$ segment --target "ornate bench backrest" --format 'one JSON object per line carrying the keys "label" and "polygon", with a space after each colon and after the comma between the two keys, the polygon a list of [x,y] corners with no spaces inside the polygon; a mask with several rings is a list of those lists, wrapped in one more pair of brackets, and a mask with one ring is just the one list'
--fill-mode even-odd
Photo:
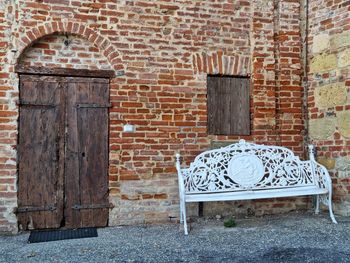
{"label": "ornate bench backrest", "polygon": [[302,161],[288,149],[283,147],[259,145],[246,142],[242,140],[238,143],[234,144],[218,149],[207,151],[202,153],[197,156],[188,169],[182,169],[182,173],[184,177],[185,191],[189,193],[237,191],[250,189],[252,190],[273,189],[300,186],[309,186],[317,184],[314,175],[313,169],[310,161]]}

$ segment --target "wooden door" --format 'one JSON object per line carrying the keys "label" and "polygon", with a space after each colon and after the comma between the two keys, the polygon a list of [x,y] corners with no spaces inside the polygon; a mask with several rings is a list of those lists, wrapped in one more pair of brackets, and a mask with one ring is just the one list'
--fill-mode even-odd
{"label": "wooden door", "polygon": [[63,215],[63,180],[64,164],[62,156],[64,155],[64,108],[63,89],[60,84],[60,77],[49,77],[23,76],[20,79],[20,105],[18,157],[19,164],[18,193],[18,220],[21,228],[25,229],[32,228],[55,228],[60,227]]}
{"label": "wooden door", "polygon": [[20,80],[20,107],[18,153],[19,165],[18,194],[18,220],[21,228],[26,229],[30,228],[39,229],[64,227],[69,228],[96,226],[106,226],[108,221],[108,100],[109,94],[108,79],[68,77],[55,77],[27,75],[21,75]]}
{"label": "wooden door", "polygon": [[104,79],[69,78],[67,89],[67,114],[70,118],[67,120],[66,151],[66,178],[65,182],[66,194],[66,204],[65,208],[66,222],[66,226],[71,228],[95,226],[106,226],[108,218],[108,140],[108,103],[109,93],[108,82]]}

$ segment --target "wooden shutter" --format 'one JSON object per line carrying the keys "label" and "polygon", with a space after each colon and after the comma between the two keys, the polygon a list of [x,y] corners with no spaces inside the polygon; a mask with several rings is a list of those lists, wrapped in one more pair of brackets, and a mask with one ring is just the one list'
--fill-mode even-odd
{"label": "wooden shutter", "polygon": [[208,92],[208,134],[225,135],[250,135],[250,82],[249,78],[243,77],[208,76],[207,82]]}

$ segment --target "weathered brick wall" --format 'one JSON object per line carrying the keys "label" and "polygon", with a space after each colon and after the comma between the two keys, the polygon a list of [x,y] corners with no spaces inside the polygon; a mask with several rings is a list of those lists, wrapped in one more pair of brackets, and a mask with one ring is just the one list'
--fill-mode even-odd
{"label": "weathered brick wall", "polygon": [[15,152],[17,133],[17,117],[18,113],[14,100],[17,96],[17,84],[16,80],[11,79],[13,68],[11,65],[11,61],[13,54],[11,51],[13,40],[12,31],[14,28],[11,23],[15,18],[15,8],[12,3],[1,1],[0,4],[0,232],[13,232],[17,230],[16,218],[12,211],[16,206],[16,150]]}
{"label": "weathered brick wall", "polygon": [[336,203],[335,211],[349,216],[350,210],[350,200],[349,196],[350,188],[350,80],[350,21],[349,17],[350,7],[350,2],[345,0],[332,2],[332,1],[315,0],[310,2],[309,17],[309,58],[310,64],[308,77],[309,81],[308,103],[310,120],[309,123],[309,136],[312,142],[317,145],[318,160],[327,166],[331,172],[334,185],[334,191]]}
{"label": "weathered brick wall", "polygon": [[[18,98],[18,77],[13,71],[13,66],[18,63],[51,67],[99,68],[125,71],[125,75],[111,80],[110,90],[112,107],[110,111],[110,201],[115,205],[110,214],[110,225],[164,221],[178,213],[177,179],[174,166],[174,154],[179,151],[187,164],[200,152],[211,147],[216,141],[236,141],[238,136],[215,136],[207,134],[206,87],[206,74],[219,74],[251,76],[252,81],[251,96],[252,135],[243,138],[262,143],[288,146],[299,154],[303,154],[303,131],[302,110],[300,22],[299,0],[267,1],[263,0],[219,1],[164,1],[118,1],[114,0],[88,1],[27,1],[4,1],[0,14],[8,18],[0,20],[0,25],[8,29],[8,34],[0,37],[1,56],[0,123],[5,128],[0,130],[0,180],[9,180],[0,182],[0,226],[10,229],[16,229],[15,217],[11,211],[16,205],[16,141],[18,110],[15,103]],[[287,199],[237,203],[235,212],[256,211],[256,214],[271,213],[306,207],[305,198],[300,198],[296,201]],[[206,214],[223,213],[230,204],[205,205]],[[136,125],[136,133],[122,133],[122,126],[125,122]],[[72,42],[68,47],[64,45],[65,33]]]}

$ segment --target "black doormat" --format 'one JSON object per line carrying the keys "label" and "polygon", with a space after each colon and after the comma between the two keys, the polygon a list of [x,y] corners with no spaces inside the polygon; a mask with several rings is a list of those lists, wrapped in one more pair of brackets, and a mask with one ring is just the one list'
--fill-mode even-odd
{"label": "black doormat", "polygon": [[35,243],[52,241],[70,239],[76,239],[83,238],[96,237],[98,236],[97,229],[98,228],[80,228],[78,229],[57,230],[43,231],[32,231],[29,236],[28,243]]}

